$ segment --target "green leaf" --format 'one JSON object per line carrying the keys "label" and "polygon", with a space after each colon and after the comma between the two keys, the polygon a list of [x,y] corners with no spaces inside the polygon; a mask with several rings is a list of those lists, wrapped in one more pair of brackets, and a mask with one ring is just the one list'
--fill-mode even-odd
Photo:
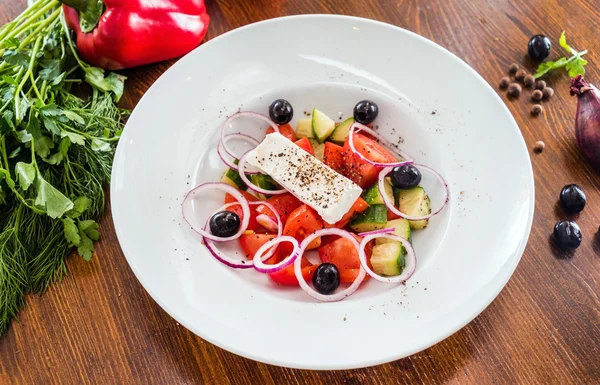
{"label": "green leaf", "polygon": [[69,110],[64,110],[63,112],[66,117],[70,120],[82,126],[85,125],[85,121],[81,116],[74,112]]}
{"label": "green leaf", "polygon": [[53,117],[63,115],[63,110],[59,108],[54,104],[49,104],[40,108],[40,113],[44,116]]}
{"label": "green leaf", "polygon": [[94,138],[93,140],[92,138],[91,149],[94,151],[102,151],[107,152],[112,150],[110,143],[96,138]]}
{"label": "green leaf", "polygon": [[94,220],[83,220],[85,221],[80,221],[79,224],[80,233],[83,233],[88,236],[91,240],[96,241],[99,239],[99,232],[96,230],[100,227],[99,226]]}
{"label": "green leaf", "polygon": [[62,161],[66,156],[71,143],[70,138],[66,137],[61,140],[61,141],[59,145],[58,152],[54,154],[53,154],[48,158],[43,160],[46,162],[52,165],[57,165],[61,163]]}
{"label": "green leaf", "polygon": [[19,107],[18,114],[16,118],[18,122],[21,122],[24,118],[25,117],[30,106],[30,103],[27,97],[22,97],[19,102]]}
{"label": "green leaf", "polygon": [[16,131],[15,134],[16,139],[21,143],[26,143],[31,142],[32,138],[32,135],[25,130],[19,130],[21,131]]}
{"label": "green leaf", "polygon": [[19,155],[22,149],[20,146],[18,147],[17,147],[9,154],[8,158],[11,159],[12,159]]}
{"label": "green leaf", "polygon": [[4,39],[0,45],[3,48],[15,48],[19,46],[20,44],[20,40],[16,37],[10,37],[12,38]]}
{"label": "green leaf", "polygon": [[6,83],[14,86],[18,86],[18,84],[14,78],[10,76],[6,75],[2,75],[1,78],[2,81],[6,82]]}
{"label": "green leaf", "polygon": [[104,3],[100,0],[92,0],[86,2],[87,6],[83,12],[79,12],[80,24],[81,32],[88,33],[95,29],[102,14],[104,10]]}
{"label": "green leaf", "polygon": [[15,86],[12,86],[8,87],[4,87],[0,92],[0,99],[1,99],[3,104],[4,104],[13,98],[16,88]]}
{"label": "green leaf", "polygon": [[33,138],[37,140],[41,137],[40,121],[39,120],[33,109],[32,108],[30,115],[29,120],[27,124],[26,131],[30,133]]}
{"label": "green leaf", "polygon": [[35,143],[35,150],[36,154],[42,158],[47,158],[54,146],[53,140],[48,137],[49,136],[42,135]]}
{"label": "green leaf", "polygon": [[7,170],[0,168],[0,181],[2,181],[2,179],[5,179],[7,184],[10,189],[14,188],[15,184],[14,180],[11,178]]}
{"label": "green leaf", "polygon": [[82,135],[75,133],[67,131],[62,131],[61,133],[61,137],[63,138],[68,137],[72,143],[73,143],[84,146],[85,144],[85,139]]}
{"label": "green leaf", "polygon": [[35,200],[35,205],[46,210],[47,215],[54,219],[61,217],[68,211],[72,209],[74,205],[72,201],[44,179],[40,176],[37,177],[37,192],[38,194]]}
{"label": "green leaf", "polygon": [[586,60],[580,57],[577,57],[568,63],[567,63],[565,67],[568,72],[570,77],[573,78],[577,77],[579,75],[583,75],[585,74],[585,70],[584,66],[588,63],[587,62]]}
{"label": "green leaf", "polygon": [[542,76],[552,70],[564,67],[567,63],[567,60],[564,56],[556,61],[550,61],[544,62],[539,65],[535,74],[534,73],[534,78],[538,78]]}
{"label": "green leaf", "polygon": [[26,52],[22,50],[7,50],[2,57],[4,61],[13,66],[19,66],[27,68],[29,64],[30,58]]}
{"label": "green leaf", "polygon": [[72,218],[65,218],[62,220],[63,224],[63,228],[65,237],[69,242],[71,246],[79,246],[81,243],[81,239],[80,232],[77,226]]}
{"label": "green leaf", "polygon": [[86,261],[90,261],[93,255],[94,248],[93,246],[93,242],[87,235],[83,234],[80,233],[81,239],[80,245],[78,247],[78,254]]}
{"label": "green leaf", "polygon": [[123,93],[125,77],[111,72],[106,78],[104,75],[104,70],[97,67],[88,67],[85,71],[85,79],[89,84],[103,92],[112,92],[114,101],[117,102],[121,97]]}
{"label": "green leaf", "polygon": [[62,133],[61,132],[57,125],[55,117],[50,117],[42,116],[42,121],[46,130],[51,133],[55,135],[59,135]]}
{"label": "green leaf", "polygon": [[10,110],[5,110],[2,115],[2,119],[5,123],[10,129],[15,129],[14,115],[12,111]]}
{"label": "green leaf", "polygon": [[18,162],[16,165],[15,170],[19,184],[22,190],[27,191],[28,189],[35,180],[37,172],[35,166],[31,163]]}
{"label": "green leaf", "polygon": [[566,38],[565,31],[562,31],[559,41],[560,46],[569,52],[573,54],[577,52],[569,46],[566,41]]}
{"label": "green leaf", "polygon": [[75,200],[73,209],[66,213],[67,216],[71,218],[77,218],[91,207],[92,201],[88,198],[84,196],[80,197]]}
{"label": "green leaf", "polygon": [[62,82],[66,75],[66,72],[62,72],[60,75],[56,76],[52,82],[52,85],[55,86],[59,85]]}
{"label": "green leaf", "polygon": [[39,75],[42,80],[52,81],[61,74],[61,61],[58,59],[46,59],[39,61],[42,68],[39,72]]}

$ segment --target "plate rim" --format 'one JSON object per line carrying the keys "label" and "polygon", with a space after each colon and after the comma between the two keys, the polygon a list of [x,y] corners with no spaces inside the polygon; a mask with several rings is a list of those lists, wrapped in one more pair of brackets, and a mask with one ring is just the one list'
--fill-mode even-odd
{"label": "plate rim", "polygon": [[[335,14],[304,14],[271,18],[255,22],[233,29],[221,34],[202,44],[180,59],[160,75],[142,96],[132,111],[130,119],[135,116],[136,107],[144,101],[159,81],[169,73],[177,70],[186,56],[207,46],[212,46],[229,35],[240,33],[249,28],[256,28],[257,26],[300,19],[330,19],[354,21],[391,29],[406,34],[426,44],[432,45],[455,60],[485,86],[493,90],[495,100],[499,103],[499,107],[507,114],[516,132],[521,146],[528,159],[526,166],[528,176],[527,180],[531,193],[527,200],[530,206],[524,234],[515,253],[516,257],[511,260],[504,278],[494,283],[492,294],[484,301],[483,306],[474,308],[463,317],[463,321],[451,326],[447,331],[425,341],[410,351],[378,359],[353,361],[343,365],[308,365],[295,363],[255,354],[224,342],[213,339],[209,334],[181,319],[173,309],[165,302],[160,301],[151,284],[145,280],[132,259],[128,256],[129,252],[124,244],[125,235],[118,219],[120,214],[112,211],[118,195],[114,181],[118,167],[113,167],[111,171],[110,199],[113,222],[119,245],[131,270],[144,289],[157,304],[171,317],[199,337],[218,347],[245,358],[268,364],[297,369],[326,370],[342,370],[368,367],[391,362],[421,352],[442,341],[463,328],[483,312],[497,297],[514,274],[527,246],[532,227],[535,209],[535,183],[531,158],[522,133],[513,115],[497,93],[483,77],[462,59],[444,47],[416,33],[393,24],[361,17]],[[122,155],[127,137],[127,130],[124,130],[117,146],[113,162],[115,166]]]}

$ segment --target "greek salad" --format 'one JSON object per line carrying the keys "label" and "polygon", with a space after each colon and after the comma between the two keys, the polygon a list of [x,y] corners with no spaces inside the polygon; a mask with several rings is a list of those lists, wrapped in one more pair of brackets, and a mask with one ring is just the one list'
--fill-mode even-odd
{"label": "greek salad", "polygon": [[[385,139],[372,127],[380,110],[375,102],[366,99],[356,104],[352,116],[339,124],[316,107],[307,117],[299,120],[295,129],[290,125],[294,112],[292,105],[284,99],[277,99],[269,106],[269,116],[253,112],[238,112],[224,122],[217,151],[227,168],[221,180],[202,184],[190,191],[183,202],[183,216],[195,232],[201,236],[211,255],[229,267],[239,269],[253,269],[282,285],[298,286],[309,295],[320,301],[339,301],[354,293],[367,278],[394,284],[405,283],[416,270],[416,254],[411,244],[412,233],[426,228],[430,219],[443,209],[449,198],[449,189],[443,177],[432,168],[414,162],[412,158]],[[223,192],[223,206],[207,218],[204,226],[196,226],[192,202],[215,188]],[[263,138],[255,138],[243,132],[227,132],[233,121],[241,117],[250,118],[269,125]],[[438,180],[445,197],[438,207],[433,207],[427,192],[420,184],[423,172],[430,173]],[[245,153],[236,153],[229,143],[242,140],[254,147]],[[244,254],[225,252],[222,244],[236,241]],[[320,262],[315,264],[305,256],[309,250],[315,250]]]}

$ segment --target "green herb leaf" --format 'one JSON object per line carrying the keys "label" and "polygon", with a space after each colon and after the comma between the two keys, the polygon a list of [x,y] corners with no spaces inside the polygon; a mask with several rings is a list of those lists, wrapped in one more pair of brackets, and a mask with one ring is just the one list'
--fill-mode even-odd
{"label": "green herb leaf", "polygon": [[66,213],[67,217],[73,218],[77,218],[91,207],[92,201],[88,198],[84,196],[77,198],[74,202],[74,208]]}
{"label": "green herb leaf", "polygon": [[49,104],[40,108],[40,113],[44,116],[53,117],[63,115],[63,110],[59,108],[54,104]]}
{"label": "green herb leaf", "polygon": [[85,144],[85,139],[82,135],[75,133],[67,131],[63,131],[62,130],[61,135],[62,138],[67,137],[69,138],[71,142],[79,145],[84,146]]}
{"label": "green herb leaf", "polygon": [[3,179],[6,180],[7,186],[12,189],[13,188],[14,188],[15,184],[14,180],[11,177],[7,170],[0,168],[0,183]]}
{"label": "green herb leaf", "polygon": [[42,135],[35,143],[35,153],[42,158],[47,158],[54,146],[54,144],[51,138],[47,137],[49,136]]}
{"label": "green herb leaf", "polygon": [[40,208],[45,209],[47,215],[54,219],[62,217],[66,212],[72,209],[74,205],[72,201],[40,176],[37,177],[37,192],[38,194],[35,200],[35,205]]}
{"label": "green herb leaf", "polygon": [[61,61],[58,59],[47,59],[39,61],[42,68],[39,72],[39,75],[42,80],[51,81],[58,77],[61,73]]}
{"label": "green herb leaf", "polygon": [[565,67],[568,72],[570,77],[573,78],[577,77],[579,75],[583,75],[585,74],[585,70],[584,66],[588,63],[586,60],[580,57],[577,57],[571,61],[567,63]]}
{"label": "green herb leaf", "polygon": [[0,45],[3,48],[15,48],[19,46],[20,44],[20,40],[16,37],[10,37],[12,38],[4,39]]}
{"label": "green herb leaf", "polygon": [[41,136],[40,122],[36,115],[33,108],[32,108],[29,118],[26,129],[31,135],[35,139],[39,139]]}
{"label": "green herb leaf", "polygon": [[102,151],[107,152],[112,150],[110,143],[106,142],[106,141],[95,138],[93,140],[92,138],[91,149],[94,151]]}
{"label": "green herb leaf", "polygon": [[556,61],[550,61],[544,62],[539,65],[535,74],[534,73],[534,78],[538,78],[549,72],[549,71],[564,67],[567,63],[567,59],[563,57],[564,58],[561,58]]}
{"label": "green herb leaf", "polygon": [[113,93],[113,98],[116,103],[122,96],[124,88],[124,82],[127,77],[111,72],[106,78],[104,75],[104,70],[97,67],[88,67],[86,70],[85,79],[88,83],[101,91]]}
{"label": "green herb leaf", "polygon": [[10,65],[15,66],[27,68],[29,64],[30,57],[25,51],[21,50],[7,50],[2,57],[4,61]]}
{"label": "green herb leaf", "polygon": [[15,170],[19,184],[22,190],[27,191],[28,189],[35,180],[36,176],[36,170],[35,166],[31,163],[18,162],[16,165]]}
{"label": "green herb leaf", "polygon": [[32,135],[28,132],[25,130],[19,130],[21,131],[16,131],[15,134],[16,139],[21,143],[27,143],[31,142],[32,138]]}
{"label": "green herb leaf", "polygon": [[19,85],[18,84],[14,78],[10,76],[6,75],[2,75],[0,79],[8,84],[15,86]]}
{"label": "green herb leaf", "polygon": [[9,159],[13,159],[21,153],[22,147],[18,146],[20,147],[17,147],[10,153],[8,157]]}
{"label": "green herb leaf", "polygon": [[56,165],[60,164],[67,155],[67,153],[71,143],[70,138],[66,137],[61,140],[61,141],[59,145],[58,152],[54,154],[53,154],[48,158],[43,160],[47,163],[52,165]]}
{"label": "green herb leaf", "polygon": [[560,46],[569,52],[573,54],[576,54],[577,52],[567,44],[566,39],[565,31],[562,31],[559,41]]}
{"label": "green herb leaf", "polygon": [[19,104],[18,115],[16,116],[17,122],[21,122],[24,118],[25,117],[30,106],[30,103],[27,97],[22,97],[19,102]]}
{"label": "green herb leaf", "polygon": [[82,126],[85,125],[85,121],[81,116],[74,112],[69,110],[64,110],[63,113],[68,119]]}
{"label": "green herb leaf", "polygon": [[81,240],[81,241],[77,249],[78,250],[78,254],[86,261],[90,261],[93,255],[94,248],[93,246],[93,242],[87,235],[83,234],[83,236],[80,232]]}
{"label": "green herb leaf", "polygon": [[81,243],[81,239],[80,232],[77,226],[72,218],[65,218],[62,220],[63,224],[63,229],[65,237],[71,246],[79,246]]}
{"label": "green herb leaf", "polygon": [[99,239],[99,234],[98,230],[99,226],[94,220],[85,220],[79,222],[79,228],[81,233],[83,233],[88,236],[91,240],[96,241]]}
{"label": "green herb leaf", "polygon": [[3,131],[2,126],[6,127],[8,129],[2,133],[4,133],[9,132],[15,128],[14,115],[12,111],[10,110],[5,110],[2,115],[2,119],[0,119],[0,131]]}
{"label": "green herb leaf", "polygon": [[56,117],[52,117],[42,116],[42,121],[45,129],[49,132],[55,135],[59,135],[62,133],[57,125]]}

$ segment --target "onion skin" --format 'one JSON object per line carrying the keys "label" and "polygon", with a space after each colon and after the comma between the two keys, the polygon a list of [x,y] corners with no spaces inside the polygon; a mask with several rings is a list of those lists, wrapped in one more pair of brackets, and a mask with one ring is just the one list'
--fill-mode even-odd
{"label": "onion skin", "polygon": [[600,166],[600,91],[594,86],[585,81],[581,75],[571,80],[571,86],[570,91],[571,95],[577,95],[578,101],[575,126],[578,146],[588,159],[596,166]]}

